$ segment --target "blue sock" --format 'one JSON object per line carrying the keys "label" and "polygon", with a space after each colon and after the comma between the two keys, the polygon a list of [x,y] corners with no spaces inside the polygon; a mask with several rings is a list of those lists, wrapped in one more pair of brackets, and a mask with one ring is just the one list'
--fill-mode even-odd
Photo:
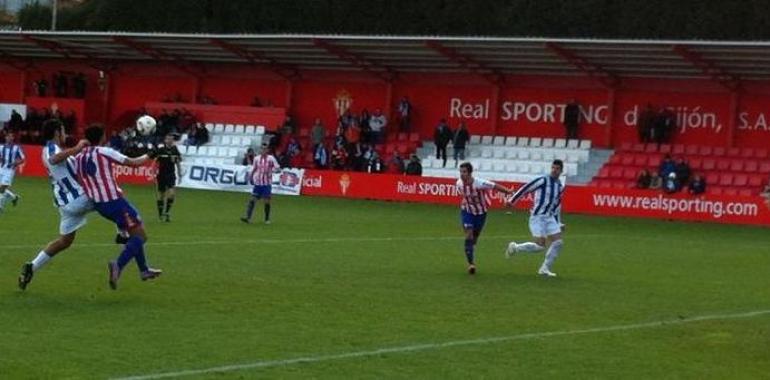
{"label": "blue sock", "polygon": [[480,236],[481,231],[478,230],[474,230],[473,233],[473,245],[475,246],[477,244],[479,236]]}
{"label": "blue sock", "polygon": [[474,264],[474,244],[473,239],[466,239],[465,242],[465,253],[468,264]]}
{"label": "blue sock", "polygon": [[129,263],[132,258],[136,256],[137,252],[141,249],[142,242],[140,238],[136,237],[130,237],[126,243],[123,250],[117,259],[117,263],[121,271]]}
{"label": "blue sock", "polygon": [[139,270],[143,272],[148,270],[148,267],[144,251],[144,241],[137,237],[138,243],[138,248],[135,255],[135,259]]}
{"label": "blue sock", "polygon": [[253,199],[249,201],[247,208],[246,218],[250,220],[252,216],[255,206],[255,202]]}

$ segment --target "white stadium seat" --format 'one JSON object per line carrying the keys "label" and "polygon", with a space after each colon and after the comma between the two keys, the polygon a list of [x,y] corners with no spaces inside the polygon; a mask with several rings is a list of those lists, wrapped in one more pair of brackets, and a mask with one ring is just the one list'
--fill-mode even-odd
{"label": "white stadium seat", "polygon": [[481,157],[481,150],[477,148],[478,149],[474,149],[466,150],[466,157],[471,158],[477,158]]}
{"label": "white stadium seat", "polygon": [[517,158],[518,153],[516,150],[510,149],[506,151],[506,158],[512,160],[518,159]]}
{"label": "white stadium seat", "polygon": [[556,148],[562,149],[565,148],[567,143],[566,139],[556,139],[554,145],[555,149]]}
{"label": "white stadium seat", "polygon": [[542,140],[542,147],[549,148],[553,147],[554,143],[554,139],[550,138],[546,138]]}
{"label": "white stadium seat", "polygon": [[567,152],[567,156],[566,161],[569,162],[579,162],[580,159],[578,154],[575,152]]}
{"label": "white stadium seat", "polygon": [[210,132],[213,131],[214,127],[214,124],[212,123],[205,123],[204,127]]}
{"label": "white stadium seat", "polygon": [[245,133],[245,129],[244,126],[239,124],[240,125],[235,125],[234,132],[236,134],[243,134]]}
{"label": "white stadium seat", "polygon": [[508,146],[516,146],[517,138],[515,137],[507,137],[506,140],[505,145]]}
{"label": "white stadium seat", "polygon": [[222,124],[216,124],[214,127],[214,133],[224,133],[224,125]]}
{"label": "white stadium seat", "polygon": [[492,163],[489,161],[482,161],[480,165],[480,171],[489,172],[487,171],[492,171]]}
{"label": "white stadium seat", "polygon": [[505,157],[505,153],[506,153],[505,149],[500,147],[495,147],[494,150],[493,157],[496,159],[504,159]]}
{"label": "white stadium seat", "polygon": [[490,158],[493,156],[493,152],[491,148],[484,148],[482,151],[481,157],[484,158]]}
{"label": "white stadium seat", "polygon": [[493,164],[493,171],[498,172],[506,172],[506,167],[504,163],[500,162],[497,162]]}
{"label": "white stadium seat", "polygon": [[572,149],[578,149],[580,144],[580,140],[579,140],[572,139],[567,142],[567,148]]}
{"label": "white stadium seat", "polygon": [[226,124],[225,127],[224,133],[231,134],[235,133],[234,132],[234,125],[230,124]]}
{"label": "white stadium seat", "polygon": [[200,156],[207,156],[209,153],[209,147],[205,146],[199,146],[197,150],[197,155]]}
{"label": "white stadium seat", "polygon": [[480,144],[481,142],[481,136],[476,135],[472,135],[470,138],[470,144],[475,145]]}
{"label": "white stadium seat", "polygon": [[256,129],[256,134],[260,135],[264,135],[265,133],[265,127],[263,126],[257,126]]}
{"label": "white stadium seat", "polygon": [[255,127],[252,125],[247,125],[246,127],[245,125],[245,129],[244,133],[248,135],[251,135],[255,133]]}
{"label": "white stadium seat", "polygon": [[588,150],[591,149],[592,144],[590,140],[581,140],[580,143],[580,149]]}
{"label": "white stadium seat", "polygon": [[230,136],[222,136],[221,139],[221,145],[230,145],[231,141],[232,141],[232,137]]}
{"label": "white stadium seat", "polygon": [[505,145],[505,137],[503,136],[495,136],[493,140],[493,145],[495,145],[500,146]]}
{"label": "white stadium seat", "polygon": [[549,149],[543,149],[541,152],[543,162],[544,161],[553,161],[553,160],[555,157],[554,151]]}
{"label": "white stadium seat", "polygon": [[529,146],[532,147],[540,147],[542,144],[542,138],[536,137],[532,137],[534,138],[530,138],[529,142]]}
{"label": "white stadium seat", "polygon": [[530,160],[535,161],[541,161],[543,158],[542,152],[538,151],[532,151],[530,155]]}
{"label": "white stadium seat", "polygon": [[531,155],[529,150],[522,150],[518,152],[518,159],[523,160],[529,160]]}
{"label": "white stadium seat", "polygon": [[527,137],[518,137],[516,145],[519,147],[528,147],[529,145],[529,138]]}
{"label": "white stadium seat", "polygon": [[485,135],[487,136],[483,136],[481,142],[482,145],[492,145],[493,140],[493,136],[491,136]]}

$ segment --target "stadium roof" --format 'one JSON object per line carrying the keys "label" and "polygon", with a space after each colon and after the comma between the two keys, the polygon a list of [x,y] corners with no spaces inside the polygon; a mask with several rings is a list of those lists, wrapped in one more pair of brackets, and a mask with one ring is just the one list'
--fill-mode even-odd
{"label": "stadium roof", "polygon": [[442,72],[473,73],[495,82],[508,75],[588,75],[611,87],[623,78],[696,78],[713,80],[733,89],[744,80],[770,81],[770,42],[689,41],[679,40],[616,40],[482,37],[384,36],[263,34],[259,35],[237,35],[92,32],[0,31],[0,59],[5,61],[55,58],[80,59],[96,62],[149,61],[168,61],[174,64],[219,63],[247,63],[266,67],[290,79],[305,70],[358,70],[367,72],[384,80],[390,80],[405,72]]}

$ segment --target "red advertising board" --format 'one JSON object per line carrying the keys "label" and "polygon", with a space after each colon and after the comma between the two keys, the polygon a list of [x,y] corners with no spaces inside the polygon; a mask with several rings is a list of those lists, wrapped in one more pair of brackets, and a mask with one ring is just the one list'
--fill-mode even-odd
{"label": "red advertising board", "polygon": [[[568,186],[565,192],[564,211],[568,213],[638,217],[737,224],[761,225],[770,226],[770,209],[761,196],[746,197],[724,196],[690,196],[686,194],[666,195],[656,191],[602,189],[588,186]],[[365,199],[446,204],[460,204],[454,185],[457,179],[393,175],[307,170],[303,182],[302,195],[309,195],[340,197],[356,199]],[[494,197],[493,208],[504,208],[503,197],[499,194]],[[526,201],[517,205],[517,208],[526,208],[530,205]],[[521,185],[507,183],[503,185],[517,187]]]}

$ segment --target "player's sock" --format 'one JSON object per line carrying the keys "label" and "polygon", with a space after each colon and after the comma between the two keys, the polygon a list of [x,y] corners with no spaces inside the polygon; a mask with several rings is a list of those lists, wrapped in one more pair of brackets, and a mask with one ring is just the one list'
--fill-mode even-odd
{"label": "player's sock", "polygon": [[169,214],[173,204],[175,198],[171,197],[166,200],[165,213],[165,214]]}
{"label": "player's sock", "polygon": [[6,199],[7,200],[13,200],[15,197],[16,199],[16,194],[11,191],[10,189],[6,189],[4,196]]}
{"label": "player's sock", "polygon": [[465,253],[468,264],[474,264],[474,244],[473,239],[465,239]]}
{"label": "player's sock", "polygon": [[164,204],[163,200],[157,200],[156,203],[159,217],[162,217],[164,213]]}
{"label": "player's sock", "polygon": [[478,241],[481,231],[475,230],[473,232],[473,241],[474,247],[478,242]]}
{"label": "player's sock", "polygon": [[246,218],[246,219],[251,220],[252,215],[255,207],[255,202],[252,198],[252,200],[250,200],[247,207]]}
{"label": "player's sock", "polygon": [[33,269],[33,271],[37,271],[48,262],[51,258],[44,250],[41,250],[38,254],[36,258],[32,261]]}
{"label": "player's sock", "polygon": [[135,255],[135,260],[140,271],[140,272],[144,272],[148,270],[149,268],[148,267],[146,258],[144,250],[144,242],[140,238],[138,248]]}
{"label": "player's sock", "polygon": [[122,271],[125,266],[129,263],[131,259],[135,257],[137,253],[140,249],[143,243],[140,237],[133,236],[129,238],[124,247],[124,249],[119,256],[117,260],[118,267]]}
{"label": "player's sock", "polygon": [[545,249],[544,247],[532,242],[526,242],[517,245],[517,249],[522,252],[539,252]]}
{"label": "player's sock", "polygon": [[557,240],[552,242],[545,256],[545,259],[542,265],[543,268],[550,270],[553,264],[559,255],[563,245],[561,238]]}
{"label": "player's sock", "polygon": [[271,206],[268,202],[268,204],[265,204],[264,207],[265,221],[269,221],[270,219]]}

